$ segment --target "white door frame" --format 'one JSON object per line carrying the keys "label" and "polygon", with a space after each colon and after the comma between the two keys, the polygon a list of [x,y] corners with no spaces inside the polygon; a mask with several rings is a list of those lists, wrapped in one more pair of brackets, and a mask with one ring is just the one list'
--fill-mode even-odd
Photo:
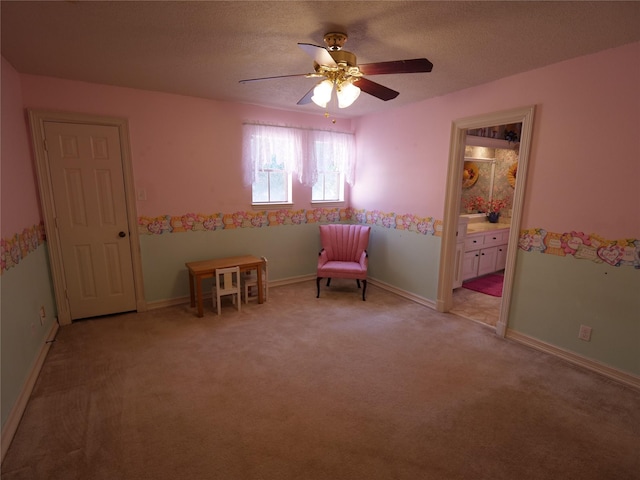
{"label": "white door frame", "polygon": [[458,219],[460,214],[461,184],[467,130],[505,124],[522,123],[517,173],[509,238],[502,299],[499,319],[495,331],[500,337],[505,335],[508,319],[515,265],[521,222],[533,126],[534,106],[528,106],[505,111],[469,117],[452,122],[443,226],[436,307],[438,311],[447,312],[452,308],[454,265]]}
{"label": "white door frame", "polygon": [[64,264],[62,258],[60,241],[56,227],[52,185],[45,145],[45,122],[50,122],[115,126],[119,132],[129,236],[137,311],[146,311],[144,295],[142,265],[137,223],[137,215],[135,201],[135,192],[131,159],[128,124],[127,119],[72,113],[36,110],[28,110],[35,157],[38,185],[44,220],[51,272],[57,309],[58,320],[61,325],[71,324],[71,317],[69,305],[65,290]]}

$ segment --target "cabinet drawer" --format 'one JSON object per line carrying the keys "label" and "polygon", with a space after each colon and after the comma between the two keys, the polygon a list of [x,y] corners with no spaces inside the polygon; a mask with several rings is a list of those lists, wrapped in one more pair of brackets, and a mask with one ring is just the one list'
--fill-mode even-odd
{"label": "cabinet drawer", "polygon": [[465,251],[470,251],[478,249],[482,247],[484,243],[484,235],[469,235],[465,240]]}
{"label": "cabinet drawer", "polygon": [[503,244],[507,244],[509,240],[510,233],[510,229],[508,229],[501,232],[501,237],[500,237],[502,241],[501,243]]}
{"label": "cabinet drawer", "polygon": [[497,231],[495,232],[490,232],[485,234],[483,246],[485,247],[494,246],[504,243],[508,240],[508,231],[506,232],[506,236],[507,240],[502,240],[505,233],[504,231]]}

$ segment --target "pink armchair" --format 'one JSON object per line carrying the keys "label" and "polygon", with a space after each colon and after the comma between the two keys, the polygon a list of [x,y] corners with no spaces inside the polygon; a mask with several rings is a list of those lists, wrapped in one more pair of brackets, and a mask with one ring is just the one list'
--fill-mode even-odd
{"label": "pink armchair", "polygon": [[367,281],[368,256],[367,250],[370,233],[370,226],[345,224],[329,224],[320,226],[320,234],[322,249],[319,254],[317,269],[317,299],[320,294],[320,282],[321,278],[327,278],[327,286],[330,285],[331,278],[342,278],[355,279],[359,289],[361,279],[363,283],[362,299],[365,300]]}

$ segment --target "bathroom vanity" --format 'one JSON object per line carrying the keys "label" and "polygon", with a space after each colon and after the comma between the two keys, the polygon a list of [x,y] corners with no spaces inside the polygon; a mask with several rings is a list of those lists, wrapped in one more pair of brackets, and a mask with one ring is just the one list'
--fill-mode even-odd
{"label": "bathroom vanity", "polygon": [[461,286],[463,281],[505,269],[507,249],[510,227],[508,223],[490,223],[485,220],[481,222],[469,221],[469,217],[462,215],[458,224],[453,289]]}

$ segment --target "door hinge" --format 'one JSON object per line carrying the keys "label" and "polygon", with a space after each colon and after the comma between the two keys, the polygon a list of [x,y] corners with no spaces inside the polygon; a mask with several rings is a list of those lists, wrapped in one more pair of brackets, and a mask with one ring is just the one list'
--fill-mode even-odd
{"label": "door hinge", "polygon": [[48,144],[46,139],[43,140],[44,150],[48,152]]}

